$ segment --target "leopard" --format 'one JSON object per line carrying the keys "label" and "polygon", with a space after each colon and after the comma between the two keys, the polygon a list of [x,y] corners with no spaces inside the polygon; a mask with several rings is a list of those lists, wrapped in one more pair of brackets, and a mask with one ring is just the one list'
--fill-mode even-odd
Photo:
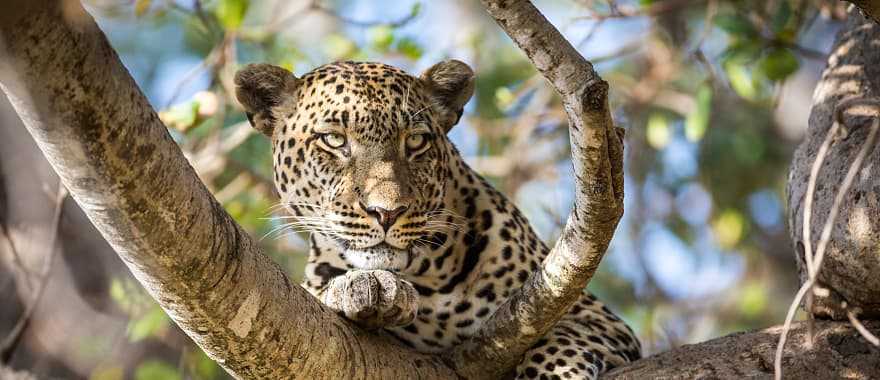
{"label": "leopard", "polygon": [[[333,311],[361,327],[380,332],[419,352],[436,353],[465,342],[539,267],[549,251],[519,208],[467,164],[448,136],[451,129],[458,124],[475,89],[475,72],[464,62],[452,59],[438,62],[418,76],[384,63],[347,61],[325,64],[297,77],[287,69],[267,63],[248,64],[237,71],[234,78],[235,94],[251,126],[270,139],[275,188],[287,216],[279,227],[308,235],[309,249],[302,286]],[[641,345],[631,328],[587,290],[552,329],[528,350],[512,372],[504,377],[519,379],[596,379],[600,374],[640,358]]]}

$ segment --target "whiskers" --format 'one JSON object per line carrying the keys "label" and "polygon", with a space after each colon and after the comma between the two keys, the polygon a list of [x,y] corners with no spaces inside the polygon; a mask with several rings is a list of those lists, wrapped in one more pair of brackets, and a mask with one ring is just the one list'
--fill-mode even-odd
{"label": "whiskers", "polygon": [[458,214],[452,210],[443,208],[425,213],[425,219],[426,217],[424,228],[426,232],[432,233],[443,232],[447,233],[453,231],[463,233],[466,231],[466,227],[467,219]]}
{"label": "whiskers", "polygon": [[276,212],[283,211],[285,206],[289,206],[293,208],[301,208],[316,211],[324,209],[320,205],[306,202],[296,202],[282,201],[278,203],[268,207],[265,215],[269,216],[270,215]]}
{"label": "whiskers", "polygon": [[269,216],[262,218],[279,224],[262,236],[260,240],[270,237],[277,239],[281,238],[290,234],[301,233],[317,233],[338,238],[341,236],[338,230],[332,219],[321,216],[276,215],[270,215],[277,212],[282,212],[285,206],[290,206],[296,208],[303,208],[319,212],[323,209],[319,205],[303,202],[281,202],[268,208],[267,214]]}

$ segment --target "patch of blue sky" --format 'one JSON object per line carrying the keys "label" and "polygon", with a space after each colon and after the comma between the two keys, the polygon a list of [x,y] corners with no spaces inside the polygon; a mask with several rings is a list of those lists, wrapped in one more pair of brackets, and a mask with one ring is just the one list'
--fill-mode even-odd
{"label": "patch of blue sky", "polygon": [[758,225],[767,231],[773,233],[780,232],[783,227],[782,219],[783,207],[778,193],[772,190],[764,189],[750,195],[748,199],[749,211],[752,218]]}
{"label": "patch of blue sky", "polygon": [[[670,184],[678,182],[685,179],[691,178],[697,174],[698,168],[697,158],[698,158],[698,145],[689,141],[680,133],[675,133],[665,148],[661,152],[663,178],[664,182]],[[676,131],[680,130],[680,122],[676,122]]]}
{"label": "patch of blue sky", "polygon": [[711,193],[710,195],[703,186],[697,182],[690,182],[680,187],[675,197],[675,207],[676,211],[681,218],[691,226],[698,226],[705,225],[708,221],[713,209]]}
{"label": "patch of blue sky", "polygon": [[190,99],[196,92],[209,88],[210,82],[209,73],[203,71],[180,86],[181,82],[191,70],[202,62],[202,58],[191,53],[185,45],[182,29],[178,23],[149,23],[133,17],[101,17],[101,12],[97,11],[92,13],[118,53],[121,60],[145,94],[152,105],[158,109],[168,106],[174,93],[180,93],[176,98],[177,102]]}
{"label": "patch of blue sky", "polygon": [[[728,254],[718,249],[710,238],[698,238],[692,246],[685,243],[669,230],[654,223],[644,231],[646,242],[643,253],[648,269],[666,294],[676,299],[705,297],[720,293],[736,283],[742,275],[744,264],[742,256]],[[708,231],[703,231],[697,236],[709,236]]]}

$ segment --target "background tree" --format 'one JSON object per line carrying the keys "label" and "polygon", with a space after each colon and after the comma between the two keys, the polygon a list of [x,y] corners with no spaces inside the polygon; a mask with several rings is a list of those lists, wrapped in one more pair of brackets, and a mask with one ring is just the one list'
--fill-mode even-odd
{"label": "background tree", "polygon": [[[845,5],[831,2],[668,2],[606,3],[541,2],[537,3],[610,82],[616,121],[628,127],[627,174],[627,212],[604,265],[590,285],[636,328],[651,353],[733,331],[781,323],[787,304],[769,300],[790,299],[797,284],[781,217],[784,170],[804,126],[812,88]],[[380,11],[369,3],[307,3],[224,1],[199,3],[138,1],[134,4],[91,3],[126,64],[157,108],[201,177],[227,210],[256,237],[273,230],[275,221],[265,218],[272,208],[268,146],[250,133],[229,95],[231,76],[239,62],[268,61],[283,63],[300,73],[324,61],[343,58],[378,59],[418,70],[443,56],[454,55],[475,64],[478,74],[477,96],[454,139],[475,165],[521,205],[549,241],[556,236],[573,197],[567,190],[546,198],[547,188],[571,189],[565,123],[560,100],[482,11],[469,3],[446,5],[397,5]],[[77,240],[95,234],[76,223],[69,238],[59,237],[64,265],[51,265],[45,292],[9,359],[14,366],[81,376],[181,376],[211,378],[224,375],[173,327],[161,311],[106,254],[98,271],[72,252]],[[46,256],[27,242],[51,242],[56,180],[49,175],[28,188],[13,179],[11,209],[23,209],[21,193],[29,193],[46,216],[29,223],[10,218],[6,230],[25,260],[16,261],[4,246],[4,269],[23,272],[3,284],[22,301],[5,316],[11,327],[32,299]],[[290,254],[304,247],[300,237],[270,235],[259,242],[296,277],[305,255]],[[87,341],[74,331],[48,329],[65,319],[115,330]],[[11,165],[2,160],[5,176],[23,177],[39,166]],[[58,300],[85,298],[85,308],[52,310]],[[27,141],[20,136],[4,140],[18,146]],[[181,72],[188,61],[195,67],[191,74]],[[112,325],[92,317],[109,314]],[[85,297],[52,291],[56,287]],[[142,30],[122,23],[135,20]],[[72,273],[67,280],[57,273]]]}

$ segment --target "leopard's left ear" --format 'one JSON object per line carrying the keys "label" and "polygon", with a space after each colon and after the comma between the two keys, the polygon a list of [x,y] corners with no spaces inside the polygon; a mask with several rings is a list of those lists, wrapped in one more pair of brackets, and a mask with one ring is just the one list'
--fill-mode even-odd
{"label": "leopard's left ear", "polygon": [[474,71],[466,64],[457,60],[447,60],[436,64],[425,71],[420,78],[440,105],[442,122],[447,132],[458,122],[462,114],[464,106],[474,93]]}
{"label": "leopard's left ear", "polygon": [[275,116],[290,111],[280,109],[294,106],[295,93],[301,81],[289,71],[281,67],[268,64],[249,64],[236,72],[234,79],[236,98],[245,110],[250,124],[256,129],[271,138],[279,118]]}

